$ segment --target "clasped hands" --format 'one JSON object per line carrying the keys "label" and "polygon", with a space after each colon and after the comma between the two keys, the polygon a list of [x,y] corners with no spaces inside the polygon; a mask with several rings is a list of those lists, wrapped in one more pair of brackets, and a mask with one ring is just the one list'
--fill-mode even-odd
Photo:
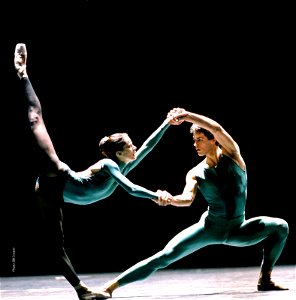
{"label": "clasped hands", "polygon": [[157,190],[157,193],[158,199],[156,199],[152,200],[160,206],[166,206],[172,204],[172,202],[174,199],[174,197],[168,192],[164,190]]}
{"label": "clasped hands", "polygon": [[184,116],[185,118],[188,114],[188,113],[185,109],[181,108],[173,108],[168,112],[167,117],[169,120],[169,124],[174,125],[180,125],[184,120]]}

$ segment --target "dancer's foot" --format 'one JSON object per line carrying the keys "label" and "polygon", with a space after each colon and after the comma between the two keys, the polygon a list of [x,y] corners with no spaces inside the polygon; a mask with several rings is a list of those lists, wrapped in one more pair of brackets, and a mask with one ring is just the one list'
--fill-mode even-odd
{"label": "dancer's foot", "polygon": [[86,287],[82,287],[78,289],[76,289],[76,290],[79,300],[93,300],[106,299],[110,298],[110,296],[109,294],[102,291],[103,292],[95,292],[90,290],[90,289]]}
{"label": "dancer's foot", "polygon": [[113,281],[110,281],[104,284],[104,285],[101,291],[102,291],[103,294],[107,294],[109,297],[107,298],[112,298],[112,295],[113,291],[119,287],[119,285],[117,281],[111,280]]}
{"label": "dancer's foot", "polygon": [[23,43],[18,43],[15,48],[14,59],[14,64],[15,68],[17,71],[17,75],[18,75],[20,79],[26,77],[28,77],[26,69],[27,54],[26,45]]}
{"label": "dancer's foot", "polygon": [[290,290],[287,288],[285,288],[275,284],[273,281],[259,281],[257,287],[258,291],[273,291]]}
{"label": "dancer's foot", "polygon": [[104,289],[100,292],[104,294],[104,295],[108,295],[108,298],[112,298],[112,291],[111,290],[107,288],[102,288]]}

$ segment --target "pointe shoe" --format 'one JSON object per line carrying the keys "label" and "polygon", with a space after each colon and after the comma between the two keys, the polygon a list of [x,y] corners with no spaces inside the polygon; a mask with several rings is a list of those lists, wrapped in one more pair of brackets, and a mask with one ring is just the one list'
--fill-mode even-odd
{"label": "pointe shoe", "polygon": [[260,281],[257,286],[257,290],[260,291],[273,291],[290,290],[287,288],[285,288],[275,284],[273,281]]}
{"label": "pointe shoe", "polygon": [[27,75],[26,68],[27,54],[26,45],[23,43],[18,43],[15,48],[14,59],[14,64],[15,68],[17,71],[17,75],[18,75],[20,79],[25,77],[29,77]]}

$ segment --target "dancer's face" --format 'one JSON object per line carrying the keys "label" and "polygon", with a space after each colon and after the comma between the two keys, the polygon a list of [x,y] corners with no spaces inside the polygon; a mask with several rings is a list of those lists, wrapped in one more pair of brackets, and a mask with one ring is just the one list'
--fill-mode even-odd
{"label": "dancer's face", "polygon": [[199,156],[204,156],[215,149],[215,141],[217,140],[213,139],[209,140],[202,132],[198,132],[193,134],[194,146]]}
{"label": "dancer's face", "polygon": [[117,151],[117,158],[126,163],[128,162],[136,159],[136,153],[137,147],[134,145],[129,137],[126,137],[125,142],[126,142],[122,150],[123,151]]}

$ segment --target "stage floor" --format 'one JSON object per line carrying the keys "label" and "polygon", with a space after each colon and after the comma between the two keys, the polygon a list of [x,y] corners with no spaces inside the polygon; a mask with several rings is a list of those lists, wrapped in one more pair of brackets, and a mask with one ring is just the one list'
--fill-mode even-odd
{"label": "stage floor", "polygon": [[[171,300],[178,299],[182,300],[195,299],[205,299],[209,300],[218,299],[258,299],[279,300],[283,299],[288,300],[296,300],[296,269],[295,265],[289,265],[285,266],[276,266],[274,270],[272,279],[277,283],[290,289],[286,291],[258,292],[256,286],[260,267],[224,268],[161,270],[155,273],[144,281],[139,281],[122,287],[116,290],[113,294],[113,299],[126,299],[139,300],[164,299]],[[1,300],[72,300],[78,299],[74,290],[62,276],[55,276],[1,277]],[[104,283],[118,275],[118,273],[99,273],[97,274],[81,274],[80,276],[83,281],[93,289],[101,287]]]}

